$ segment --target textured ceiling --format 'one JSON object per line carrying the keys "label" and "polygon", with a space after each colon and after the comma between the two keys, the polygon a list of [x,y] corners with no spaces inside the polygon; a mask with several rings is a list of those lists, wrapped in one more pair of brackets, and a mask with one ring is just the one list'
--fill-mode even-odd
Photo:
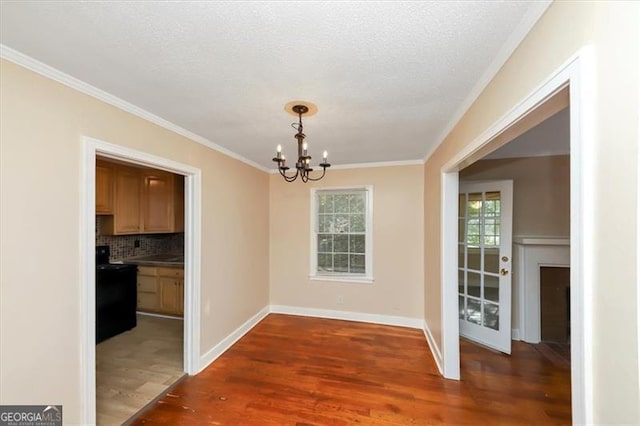
{"label": "textured ceiling", "polygon": [[289,158],[294,157],[293,118],[282,109],[285,103],[295,99],[309,100],[319,106],[319,113],[304,122],[311,153],[318,160],[323,149],[329,149],[331,162],[339,164],[423,159],[441,140],[448,127],[490,75],[515,45],[547,6],[549,2],[310,2],[1,2],[0,43],[120,98],[270,169],[276,144],[281,144]]}

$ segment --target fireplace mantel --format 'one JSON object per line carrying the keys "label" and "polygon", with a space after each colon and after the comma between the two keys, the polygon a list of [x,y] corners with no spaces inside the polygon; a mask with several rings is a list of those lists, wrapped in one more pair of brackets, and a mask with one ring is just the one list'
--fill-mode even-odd
{"label": "fireplace mantel", "polygon": [[547,245],[554,246],[558,245],[563,246],[570,246],[570,237],[557,237],[535,236],[513,236],[513,244],[528,245]]}

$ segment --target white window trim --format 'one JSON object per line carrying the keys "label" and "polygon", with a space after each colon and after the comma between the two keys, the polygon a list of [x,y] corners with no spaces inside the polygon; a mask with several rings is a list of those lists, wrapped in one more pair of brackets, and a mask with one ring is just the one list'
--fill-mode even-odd
{"label": "white window trim", "polygon": [[[309,279],[315,281],[339,282],[352,283],[374,283],[373,270],[373,186],[369,185],[361,186],[311,188],[310,217],[310,270]],[[317,235],[315,231],[317,218],[316,209],[316,193],[319,191],[349,191],[351,190],[365,190],[367,194],[366,201],[366,205],[367,209],[365,217],[366,222],[365,243],[365,275],[345,274],[317,274]]]}

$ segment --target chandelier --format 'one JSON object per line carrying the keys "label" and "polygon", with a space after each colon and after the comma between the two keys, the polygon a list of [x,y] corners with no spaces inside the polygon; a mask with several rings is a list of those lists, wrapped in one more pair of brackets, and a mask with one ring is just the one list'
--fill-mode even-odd
{"label": "chandelier", "polygon": [[287,172],[290,168],[286,166],[286,157],[282,153],[282,146],[278,144],[276,155],[273,161],[277,163],[279,172],[286,182],[294,182],[299,176],[303,182],[314,181],[319,181],[324,177],[327,168],[331,166],[328,162],[328,152],[325,150],[323,154],[323,159],[319,166],[322,167],[322,175],[313,177],[309,174],[315,170],[309,165],[312,158],[308,153],[308,145],[304,140],[306,136],[303,131],[302,115],[311,116],[317,112],[317,108],[313,103],[302,101],[293,101],[285,105],[285,110],[293,115],[298,116],[298,122],[291,123],[291,126],[298,131],[294,136],[297,141],[298,158],[295,164],[295,174],[288,175]]}

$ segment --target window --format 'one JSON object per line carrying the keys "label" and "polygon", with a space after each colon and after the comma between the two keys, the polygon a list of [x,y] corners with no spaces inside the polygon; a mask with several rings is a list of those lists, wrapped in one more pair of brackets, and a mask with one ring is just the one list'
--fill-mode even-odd
{"label": "window", "polygon": [[316,279],[338,281],[349,281],[372,282],[371,254],[372,240],[371,236],[372,196],[372,191],[370,187],[360,187],[344,189],[328,189],[324,190],[312,189],[312,202],[311,277]]}

